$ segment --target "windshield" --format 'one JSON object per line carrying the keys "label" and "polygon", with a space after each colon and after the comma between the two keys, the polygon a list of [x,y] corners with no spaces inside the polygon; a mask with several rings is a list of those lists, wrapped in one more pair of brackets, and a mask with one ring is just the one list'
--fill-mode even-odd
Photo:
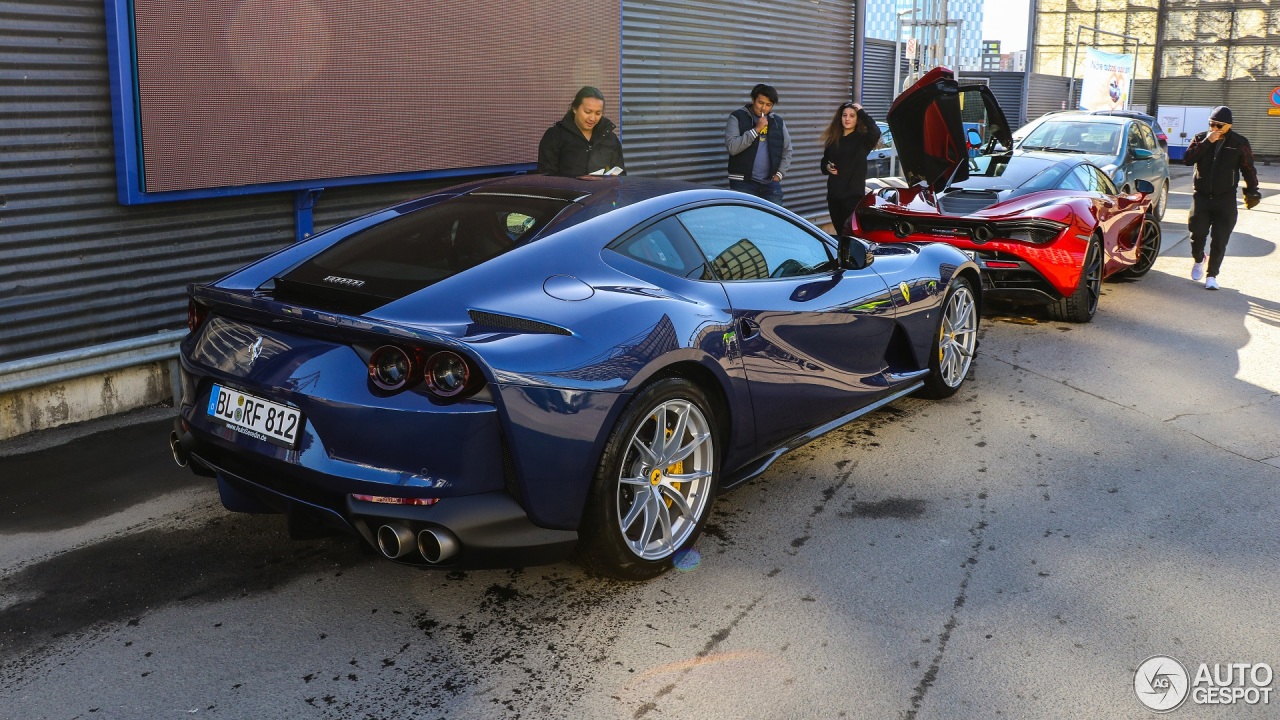
{"label": "windshield", "polygon": [[1118,154],[1122,138],[1123,125],[1111,123],[1099,123],[1080,120],[1062,120],[1060,121],[1046,121],[1029,133],[1020,147],[1025,150],[1043,150],[1114,156]]}

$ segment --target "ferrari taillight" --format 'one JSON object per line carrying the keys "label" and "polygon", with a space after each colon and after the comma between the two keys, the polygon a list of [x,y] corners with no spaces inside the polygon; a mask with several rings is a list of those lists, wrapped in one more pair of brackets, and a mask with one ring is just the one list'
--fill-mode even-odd
{"label": "ferrari taillight", "polygon": [[189,299],[188,310],[188,325],[189,331],[193,332],[200,327],[207,315],[207,308],[193,299]]}
{"label": "ferrari taillight", "polygon": [[484,385],[483,377],[471,362],[458,353],[450,350],[435,350],[394,345],[383,345],[369,354],[367,365],[369,382],[378,390],[388,393],[425,386],[425,390],[432,395],[442,399],[455,399],[475,393]]}
{"label": "ferrari taillight", "polygon": [[417,369],[410,354],[404,350],[394,345],[386,345],[379,348],[373,352],[368,363],[368,370],[370,381],[378,388],[385,391],[397,391],[405,387]]}
{"label": "ferrari taillight", "polygon": [[471,375],[470,367],[462,357],[452,351],[442,351],[434,354],[427,360],[424,370],[424,376],[429,390],[442,397],[455,397],[464,391],[470,383]]}

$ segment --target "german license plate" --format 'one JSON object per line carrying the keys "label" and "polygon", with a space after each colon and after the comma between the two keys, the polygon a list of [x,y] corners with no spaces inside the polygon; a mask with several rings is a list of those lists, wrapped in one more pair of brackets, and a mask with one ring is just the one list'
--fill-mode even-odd
{"label": "german license plate", "polygon": [[303,420],[301,413],[295,409],[260,398],[250,394],[215,384],[212,388],[207,413],[212,417],[240,433],[292,449],[296,444]]}

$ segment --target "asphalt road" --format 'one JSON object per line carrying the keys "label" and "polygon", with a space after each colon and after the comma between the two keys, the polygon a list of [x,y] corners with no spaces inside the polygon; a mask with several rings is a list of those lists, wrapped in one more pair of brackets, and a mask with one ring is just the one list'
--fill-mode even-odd
{"label": "asphalt road", "polygon": [[[1241,216],[1216,293],[1190,282],[1185,226],[1189,180],[1180,172],[1165,226],[1165,255],[1142,281],[1107,284],[1096,321],[1084,327],[1013,315],[986,316],[973,375],[957,398],[935,403],[908,398],[794,452],[749,486],[719,498],[695,567],[637,585],[591,578],[571,564],[504,571],[433,573],[389,564],[344,538],[291,542],[279,517],[226,514],[209,482],[179,471],[167,457],[165,411],[146,411],[93,435],[96,425],[0,445],[0,717],[25,718],[786,718],[1148,718],[1134,691],[1134,672],[1149,655],[1172,655],[1194,674],[1199,663],[1265,663],[1280,669],[1280,496],[1280,231],[1280,168],[1264,167],[1265,204]],[[1182,706],[1171,717],[1226,719],[1280,717],[1280,697],[1268,705]]]}

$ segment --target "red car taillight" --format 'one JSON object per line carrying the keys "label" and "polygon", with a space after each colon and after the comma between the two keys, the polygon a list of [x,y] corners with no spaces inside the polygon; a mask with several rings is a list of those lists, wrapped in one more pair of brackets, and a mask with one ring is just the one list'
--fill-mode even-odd
{"label": "red car taillight", "polygon": [[189,331],[193,332],[200,327],[207,315],[207,308],[193,299],[189,299],[188,310],[188,325]]}

